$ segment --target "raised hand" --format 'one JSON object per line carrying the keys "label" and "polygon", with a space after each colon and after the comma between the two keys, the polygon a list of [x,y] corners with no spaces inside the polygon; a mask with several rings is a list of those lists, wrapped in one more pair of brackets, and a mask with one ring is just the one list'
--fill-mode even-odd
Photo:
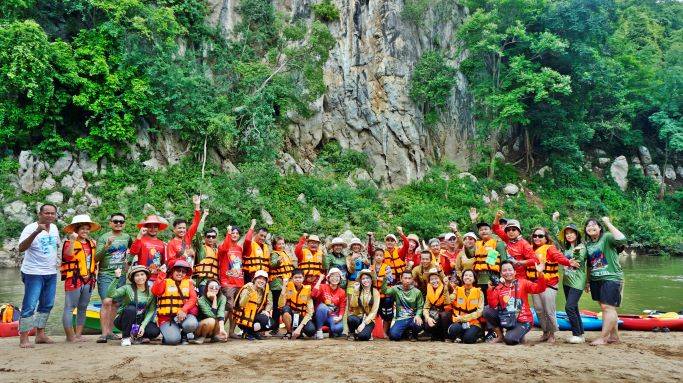
{"label": "raised hand", "polygon": [[198,195],[193,195],[192,197],[192,201],[195,206],[195,210],[199,210],[199,208],[201,201],[201,197]]}
{"label": "raised hand", "polygon": [[401,226],[397,226],[396,229],[399,234],[402,235],[404,234],[403,229]]}
{"label": "raised hand", "polygon": [[458,231],[458,226],[456,222],[450,222],[449,227],[454,233]]}
{"label": "raised hand", "polygon": [[552,221],[554,222],[558,222],[560,217],[560,213],[557,211],[555,211],[552,215]]}
{"label": "raised hand", "polygon": [[255,228],[257,220],[256,222],[256,219],[252,219],[251,222],[251,224],[250,228],[253,229]]}
{"label": "raised hand", "polygon": [[49,230],[49,229],[47,224],[43,224],[39,223],[37,226],[36,231],[38,233],[42,232],[40,231],[44,231],[48,232]]}

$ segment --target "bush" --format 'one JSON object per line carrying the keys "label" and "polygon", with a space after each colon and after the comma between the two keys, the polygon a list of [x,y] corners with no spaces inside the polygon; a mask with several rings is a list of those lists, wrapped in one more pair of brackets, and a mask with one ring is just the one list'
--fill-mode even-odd
{"label": "bush", "polygon": [[335,21],[339,20],[340,14],[339,9],[335,5],[331,3],[331,0],[323,0],[321,3],[312,5],[312,8],[316,17],[320,20],[324,22],[328,22]]}

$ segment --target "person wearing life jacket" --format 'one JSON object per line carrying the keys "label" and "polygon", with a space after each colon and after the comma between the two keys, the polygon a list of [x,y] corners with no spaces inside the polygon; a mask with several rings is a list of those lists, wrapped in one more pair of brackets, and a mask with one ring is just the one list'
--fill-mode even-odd
{"label": "person wearing life jacket", "polygon": [[[64,282],[65,296],[65,301],[62,319],[67,342],[82,342],[86,341],[82,336],[86,315],[87,307],[91,297],[96,281],[97,262],[96,257],[96,241],[90,238],[91,233],[99,230],[101,226],[91,220],[87,214],[73,216],[71,223],[62,230],[69,236],[63,245],[62,256],[62,262],[60,268],[61,278]],[[76,310],[76,323],[75,330],[72,321],[74,308]]]}
{"label": "person wearing life jacket", "polygon": [[427,291],[427,286],[429,283],[429,272],[431,269],[435,269],[439,270],[440,280],[443,280],[446,276],[441,269],[439,264],[433,262],[433,254],[428,250],[423,250],[421,256],[420,264],[413,268],[411,272],[414,286],[421,291],[424,296]]}
{"label": "person wearing life jacket", "polygon": [[218,233],[216,228],[211,228],[204,230],[205,220],[209,213],[207,209],[205,209],[199,224],[197,231],[203,234],[202,239],[198,233],[193,241],[193,246],[196,250],[196,254],[195,263],[193,269],[193,277],[199,292],[199,296],[204,295],[204,290],[209,280],[219,280],[220,266],[217,242]]}
{"label": "person wearing life jacket", "polygon": [[459,339],[466,344],[474,344],[482,335],[482,330],[480,321],[484,308],[484,298],[482,290],[477,287],[477,281],[474,271],[469,269],[462,272],[460,278],[462,282],[462,286],[458,286],[455,291],[451,294],[451,304],[453,309],[452,322],[448,328],[448,338],[454,341]]}
{"label": "person wearing life jacket", "polygon": [[374,273],[368,269],[364,269],[359,272],[359,281],[352,283],[351,290],[348,301],[348,322],[349,332],[353,339],[359,341],[367,341],[371,339],[375,324],[375,319],[379,309],[380,299],[380,293],[374,286]]}
{"label": "person wearing life jacket", "polygon": [[[587,284],[587,254],[585,245],[582,241],[581,234],[578,227],[574,223],[570,223],[561,230],[558,235],[558,245],[567,259],[575,259],[579,264],[579,268],[565,267],[564,270],[562,284],[566,300],[565,309],[566,314],[571,327],[572,334],[566,341],[571,344],[579,344],[585,342],[583,325],[581,320],[579,308],[579,301]],[[552,217],[554,224],[554,232],[558,232],[557,225],[560,216],[559,212],[555,212]]]}
{"label": "person wearing life jacket", "polygon": [[142,265],[147,267],[151,273],[149,280],[153,283],[157,278],[157,271],[165,261],[166,244],[157,237],[159,232],[164,230],[168,227],[168,223],[164,220],[156,215],[149,215],[141,222],[137,226],[140,231],[130,247],[130,254],[132,258],[131,265]]}
{"label": "person wearing life jacket", "polygon": [[323,251],[320,247],[320,238],[316,235],[309,235],[304,233],[295,247],[295,252],[298,262],[298,266],[304,273],[304,284],[314,285],[320,275],[324,275],[325,271],[323,265],[323,260],[324,256]]}
{"label": "person wearing life jacket", "polygon": [[[110,299],[117,299],[121,301],[117,314],[114,320],[114,325],[122,332],[121,346],[131,346],[134,338],[139,343],[148,343],[160,335],[160,331],[153,319],[156,309],[156,298],[151,292],[148,283],[150,272],[145,266],[137,265],[129,268],[126,279],[128,282],[117,288],[118,283],[111,283],[108,288],[107,295]],[[118,268],[115,273],[119,278],[122,273],[122,269]]]}
{"label": "person wearing life jacket", "polygon": [[603,323],[600,337],[591,342],[592,346],[620,343],[618,332],[618,315],[617,310],[621,302],[624,276],[619,260],[617,248],[626,243],[626,236],[613,225],[609,217],[602,217],[601,222],[594,218],[589,219],[584,226],[586,237],[585,245],[588,258],[589,280],[589,287],[592,299],[599,302],[603,313]]}
{"label": "person wearing life jacket", "polygon": [[163,339],[163,344],[168,345],[188,344],[188,334],[193,334],[198,326],[197,316],[198,312],[197,303],[197,296],[193,282],[191,278],[192,268],[186,260],[178,258],[170,263],[169,278],[166,274],[167,266],[163,265],[159,269],[158,279],[153,283],[152,292],[157,298],[157,320]]}
{"label": "person wearing life jacket", "polygon": [[[560,264],[566,267],[577,267],[581,265],[575,260],[568,260],[552,243],[548,230],[542,227],[537,227],[532,230],[531,240],[532,245],[540,263],[545,265],[544,272],[544,276],[546,280],[546,289],[541,293],[532,295],[532,299],[535,311],[539,319],[540,326],[543,332],[540,342],[555,343],[555,334],[558,330],[556,315],[556,307],[557,287],[559,280],[559,266]],[[527,268],[527,278],[532,281],[536,281],[538,277],[535,268]]]}
{"label": "person wearing life jacket", "polygon": [[508,259],[505,242],[497,239],[493,237],[491,225],[484,221],[477,222],[478,218],[478,214],[475,208],[470,208],[470,216],[473,222],[476,222],[476,226],[479,237],[475,245],[475,260],[473,266],[478,286],[483,291],[485,298],[488,287],[488,282],[493,278],[498,279],[500,275],[500,263]]}
{"label": "person wearing life jacket", "polygon": [[263,338],[259,332],[269,330],[271,327],[273,305],[272,296],[268,283],[268,273],[262,270],[258,270],[254,274],[252,281],[245,284],[240,290],[234,305],[233,317],[237,325],[243,330],[245,338],[249,340],[262,340]]}
{"label": "person wearing life jacket", "polygon": [[[396,229],[400,236],[402,241],[402,246],[397,249],[397,244],[398,240],[394,234],[389,234],[385,236],[385,253],[384,251],[385,261],[397,275],[403,272],[406,268],[406,257],[410,246],[410,242],[404,233],[402,227],[398,226]],[[368,244],[367,248],[369,253],[374,253],[374,232],[368,232]]]}
{"label": "person wearing life jacket", "polygon": [[410,335],[411,341],[416,341],[419,333],[423,327],[423,318],[424,298],[421,292],[413,286],[413,280],[412,275],[407,269],[401,275],[401,283],[392,287],[388,287],[385,279],[382,287],[381,292],[389,296],[392,296],[396,305],[396,317],[394,322],[389,331],[389,339],[392,341],[399,341]]}
{"label": "person wearing life jacket", "polygon": [[476,235],[472,232],[467,232],[463,237],[463,246],[456,259],[455,262],[454,272],[457,276],[461,276],[463,271],[468,270],[473,270],[474,264],[476,260],[475,256],[476,250],[476,243],[478,239]]}
{"label": "person wearing life jacket", "polygon": [[282,293],[279,298],[278,305],[286,331],[282,339],[298,339],[304,335],[310,338],[314,336],[316,332],[315,324],[312,319],[314,314],[314,303],[311,294],[312,287],[309,285],[303,285],[304,277],[303,273],[300,269],[296,269],[291,273],[293,278],[289,281],[285,279],[285,286]]}
{"label": "person wearing life jacket", "polygon": [[[388,263],[384,262],[384,249],[375,247],[373,255],[373,262],[370,269],[373,274],[374,287],[379,291],[381,291],[382,284],[386,282],[387,286],[393,286],[395,282],[394,272],[393,271]],[[385,335],[388,339],[388,334],[392,320],[394,316],[394,304],[393,297],[387,295],[380,292],[379,315],[383,322],[383,330]]]}
{"label": "person wearing life jacket", "polygon": [[341,335],[343,331],[343,319],[346,309],[346,303],[347,299],[345,290],[341,286],[342,274],[340,270],[336,268],[331,268],[328,272],[326,278],[326,284],[321,284],[324,275],[319,276],[317,283],[313,288],[311,294],[315,302],[315,309],[314,318],[317,331],[315,335],[315,339],[319,340],[323,339],[323,326],[327,326],[329,330],[329,337],[333,338]]}
{"label": "person wearing life jacket", "polygon": [[408,251],[405,258],[406,266],[407,270],[411,270],[420,263],[420,242],[419,237],[415,234],[410,234],[406,237],[409,241],[409,246]]}
{"label": "person wearing life jacket", "polygon": [[455,279],[456,281],[460,274],[456,272],[456,265],[457,259],[463,247],[463,241],[458,230],[457,223],[451,222],[449,225],[451,232],[444,234],[444,245],[441,249],[439,261],[441,268],[446,275]]}
{"label": "person wearing life jacket", "polygon": [[442,273],[436,268],[432,268],[427,273],[429,281],[427,285],[423,308],[424,326],[425,331],[430,334],[432,341],[445,340],[446,332],[451,322],[452,313],[451,312],[451,303],[449,287],[449,278],[445,276],[441,279]]}
{"label": "person wearing life jacket", "polygon": [[539,274],[537,281],[533,282],[525,278],[519,278],[511,259],[501,262],[501,282],[494,287],[491,282],[488,291],[488,305],[484,309],[483,314],[488,326],[494,330],[496,337],[488,342],[493,343],[505,342],[508,346],[523,343],[525,335],[529,332],[533,323],[533,317],[528,302],[529,294],[537,294],[543,292],[546,287],[545,278],[543,274],[544,267],[541,263],[536,265],[536,269]]}
{"label": "person wearing life jacket", "polygon": [[[284,281],[291,279],[296,263],[295,258],[286,251],[284,238],[280,236],[273,239],[272,244],[273,251],[271,253],[270,269],[269,278],[270,288],[273,298],[273,302],[279,302],[279,298],[284,288]],[[280,310],[273,310],[273,327],[270,334],[274,336],[278,334],[280,318]]]}
{"label": "person wearing life jacket", "polygon": [[340,287],[344,289],[346,288],[348,275],[348,268],[345,253],[344,255],[344,250],[347,246],[346,242],[340,237],[334,237],[330,243],[329,250],[323,259],[323,266],[324,270],[328,271],[333,268],[337,268],[341,273],[341,280]]}
{"label": "person wearing life jacket", "polygon": [[240,289],[244,284],[244,275],[242,266],[243,262],[243,248],[239,243],[241,232],[238,227],[228,226],[226,236],[223,242],[218,248],[219,279],[222,294],[226,297],[226,309],[225,318],[230,321],[228,336],[233,339],[240,339],[241,337],[235,334],[234,331],[236,325],[232,318],[232,312],[234,308],[235,299]]}
{"label": "person wearing life jacket", "polygon": [[174,236],[167,244],[165,263],[169,263],[173,260],[178,259],[185,259],[191,266],[195,264],[196,249],[193,248],[192,243],[198,228],[201,218],[200,207],[201,199],[199,195],[193,195],[192,200],[194,207],[194,212],[192,222],[188,229],[187,219],[176,219],[173,223],[173,232]]}
{"label": "person wearing life jacket", "polygon": [[199,325],[195,332],[195,343],[202,344],[207,337],[213,342],[222,342],[227,341],[228,335],[225,329],[225,309],[226,299],[224,295],[220,293],[221,286],[217,280],[212,279],[208,281],[202,294],[198,301],[198,315]]}
{"label": "person wearing life jacket", "polygon": [[266,238],[268,234],[268,230],[264,227],[259,228],[255,233],[254,229],[256,224],[256,220],[252,219],[250,228],[245,235],[243,247],[243,260],[244,278],[245,282],[250,282],[252,279],[256,271],[262,271],[269,272],[271,256],[270,255],[270,248],[266,242]]}
{"label": "person wearing life jacket", "polygon": [[509,219],[504,227],[499,223],[503,213],[500,209],[496,214],[493,224],[493,232],[497,235],[506,243],[506,252],[509,260],[513,263],[516,272],[519,279],[527,278],[527,268],[532,268],[538,263],[538,259],[531,245],[525,240],[521,234],[521,224],[516,220]]}

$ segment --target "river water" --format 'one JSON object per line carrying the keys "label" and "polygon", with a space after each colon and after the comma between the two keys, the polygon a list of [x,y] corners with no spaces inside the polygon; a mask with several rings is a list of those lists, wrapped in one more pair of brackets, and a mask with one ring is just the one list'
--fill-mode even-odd
{"label": "river water", "polygon": [[[683,310],[683,258],[665,257],[634,256],[622,258],[621,263],[625,273],[625,280],[624,295],[620,312],[627,313],[639,313],[645,309],[654,309],[662,311],[676,311]],[[20,306],[23,295],[23,287],[18,269],[0,269],[0,303],[11,303]],[[63,334],[61,322],[64,300],[63,282],[58,282],[57,295],[54,308],[49,320],[48,334]],[[591,300],[589,294],[583,294],[580,303],[580,308],[599,312],[599,305]],[[563,310],[564,304],[564,293],[558,293],[558,310]],[[99,297],[96,291],[91,300],[99,302]]]}

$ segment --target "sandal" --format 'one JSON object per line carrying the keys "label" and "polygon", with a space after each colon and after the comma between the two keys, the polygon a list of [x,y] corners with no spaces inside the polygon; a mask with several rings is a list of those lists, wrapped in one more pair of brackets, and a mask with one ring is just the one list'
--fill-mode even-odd
{"label": "sandal", "polygon": [[284,334],[281,338],[282,340],[287,339],[291,340],[292,338],[292,333],[290,332],[288,332]]}
{"label": "sandal", "polygon": [[109,341],[108,336],[104,335],[100,335],[96,341],[96,343],[107,343],[108,339]]}
{"label": "sandal", "polygon": [[106,336],[107,340],[121,340],[121,336],[112,333]]}

